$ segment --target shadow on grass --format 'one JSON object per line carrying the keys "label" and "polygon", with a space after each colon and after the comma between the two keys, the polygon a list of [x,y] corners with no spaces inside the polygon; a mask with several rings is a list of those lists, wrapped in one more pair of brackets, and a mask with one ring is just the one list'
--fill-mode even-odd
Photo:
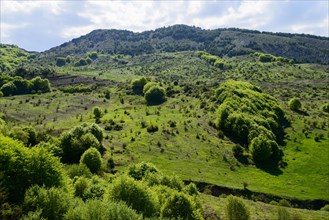
{"label": "shadow on grass", "polygon": [[309,113],[305,112],[307,111],[299,110],[298,109],[293,111],[301,115],[308,116],[309,116]]}

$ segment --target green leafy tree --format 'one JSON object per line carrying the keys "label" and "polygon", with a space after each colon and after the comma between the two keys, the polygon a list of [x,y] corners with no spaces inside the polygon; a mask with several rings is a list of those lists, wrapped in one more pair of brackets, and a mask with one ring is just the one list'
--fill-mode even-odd
{"label": "green leafy tree", "polygon": [[301,101],[297,98],[292,98],[288,103],[289,108],[294,111],[299,110],[302,106]]}
{"label": "green leafy tree", "polygon": [[41,216],[47,219],[58,220],[62,219],[64,215],[69,209],[72,203],[72,199],[70,195],[66,191],[61,188],[55,188],[53,187],[48,189],[43,187],[36,186],[32,186],[32,187],[28,189],[25,195],[24,204],[25,209],[32,211],[41,210]]}
{"label": "green leafy tree", "polygon": [[97,106],[93,108],[93,113],[94,117],[96,120],[97,121],[101,120],[100,119],[103,115],[103,113],[101,109]]}
{"label": "green leafy tree", "polygon": [[269,140],[262,135],[259,135],[261,136],[255,138],[251,141],[250,148],[251,153],[254,161],[257,165],[264,165],[269,162],[271,157],[273,153],[272,145],[277,144],[273,141]]}
{"label": "green leafy tree", "polygon": [[322,110],[327,113],[329,113],[329,103],[327,103],[322,106]]}
{"label": "green leafy tree", "polygon": [[9,197],[12,202],[18,202],[22,199],[26,191],[31,185],[36,185],[48,187],[57,186],[66,186],[66,180],[62,166],[58,158],[54,156],[44,148],[34,147],[30,149],[23,146],[23,144],[8,137],[0,136],[0,144],[1,148],[0,153],[0,170],[2,170],[4,175],[3,181],[4,185],[8,190],[10,197]]}
{"label": "green leafy tree", "polygon": [[101,155],[97,149],[92,147],[90,148],[84,152],[82,156],[81,155],[80,163],[84,164],[89,168],[92,173],[95,173],[99,171],[101,167],[102,161]]}
{"label": "green leafy tree", "polygon": [[143,90],[144,86],[147,82],[146,78],[145,77],[141,77],[143,78],[133,80],[132,83],[132,88],[134,92],[134,93],[139,94],[141,94]]}
{"label": "green leafy tree", "polygon": [[143,90],[143,94],[144,94],[152,87],[158,85],[158,83],[154,82],[149,82],[145,84]]}
{"label": "green leafy tree", "polygon": [[123,201],[129,206],[133,209],[137,211],[138,213],[142,213],[145,217],[149,217],[156,216],[158,212],[158,203],[156,195],[150,190],[141,182],[135,180],[129,177],[121,176],[113,181],[109,196],[110,200],[118,202]]}
{"label": "green leafy tree", "polygon": [[13,95],[16,91],[17,89],[14,83],[13,82],[9,82],[3,85],[2,86],[0,89],[4,96],[8,96]]}
{"label": "green leafy tree", "polygon": [[232,196],[227,197],[227,200],[225,210],[226,218],[230,220],[246,220],[250,219],[250,214],[248,209],[241,199],[231,195]]}
{"label": "green leafy tree", "polygon": [[144,95],[144,96],[146,100],[149,105],[156,104],[160,104],[166,101],[166,94],[165,89],[159,86],[152,86]]}
{"label": "green leafy tree", "polygon": [[44,93],[46,92],[50,92],[51,90],[51,88],[50,83],[48,79],[42,79],[42,78],[38,76],[38,77],[33,78],[31,81],[31,90],[33,90],[37,92],[39,91]]}
{"label": "green leafy tree", "polygon": [[62,67],[63,66],[66,64],[66,58],[64,57],[57,57],[56,60],[56,66]]}
{"label": "green leafy tree", "polygon": [[165,202],[161,209],[161,216],[165,218],[184,219],[203,219],[199,214],[195,205],[191,198],[187,195],[183,193],[179,192],[174,192]]}

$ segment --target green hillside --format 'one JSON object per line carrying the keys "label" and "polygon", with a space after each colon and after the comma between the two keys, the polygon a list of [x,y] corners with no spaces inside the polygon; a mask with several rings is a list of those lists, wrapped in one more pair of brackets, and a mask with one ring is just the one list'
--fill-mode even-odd
{"label": "green hillside", "polygon": [[[329,70],[325,53],[328,49],[326,39],[321,37],[289,34],[276,34],[234,29],[205,30],[186,26],[173,26],[142,33],[108,30],[99,30],[37,55],[35,59],[23,59],[8,69],[2,70],[0,81],[0,187],[1,217],[9,219],[38,219],[42,217],[50,219],[86,219],[98,216],[108,219],[165,219],[169,218],[194,219],[228,219],[227,204],[234,201],[249,213],[251,219],[329,219],[328,205],[329,201],[329,153],[329,126],[328,99]],[[252,36],[261,49],[236,47],[226,51],[210,51],[211,43],[219,34],[218,43],[226,36],[230,39],[239,36],[246,40]],[[303,45],[308,54],[284,53],[280,50],[288,45],[284,40],[298,41],[294,46]],[[273,38],[273,50],[267,50],[264,43],[269,37]],[[17,59],[16,55],[6,55],[6,62]],[[191,48],[181,49],[175,45],[196,45]],[[146,52],[148,39],[152,39],[151,50]],[[144,41],[140,51],[135,48]],[[242,199],[231,198],[230,193]],[[170,45],[178,50],[171,52]],[[322,43],[322,50],[315,49]],[[306,40],[316,52],[312,52]]]}

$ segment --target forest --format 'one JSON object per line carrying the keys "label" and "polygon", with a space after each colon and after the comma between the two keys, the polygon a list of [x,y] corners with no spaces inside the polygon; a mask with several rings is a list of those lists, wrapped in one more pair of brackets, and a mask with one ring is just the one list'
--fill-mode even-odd
{"label": "forest", "polygon": [[[328,38],[309,35],[278,34],[238,29],[225,29],[207,30],[181,25],[177,25],[140,33],[118,30],[96,30],[86,35],[44,52],[28,52],[14,45],[0,44],[0,219],[81,219],[303,219],[329,219],[329,152],[329,93]],[[297,53],[293,50],[285,54],[280,49],[303,45],[302,53]],[[237,31],[248,44],[239,46],[236,42]],[[269,47],[266,42],[273,42]]]}

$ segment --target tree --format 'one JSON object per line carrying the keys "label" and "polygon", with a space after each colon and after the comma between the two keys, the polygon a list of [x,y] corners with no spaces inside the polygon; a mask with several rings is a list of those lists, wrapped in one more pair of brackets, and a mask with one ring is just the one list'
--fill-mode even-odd
{"label": "tree", "polygon": [[158,85],[158,83],[154,82],[148,82],[148,83],[144,85],[143,91],[143,95],[144,94],[152,87],[156,85]]}
{"label": "tree", "polygon": [[27,190],[24,201],[24,207],[29,211],[33,210],[34,211],[38,210],[42,210],[41,216],[47,219],[58,220],[62,219],[65,213],[67,212],[71,205],[72,198],[64,189],[60,188],[55,188],[53,187],[48,189],[44,187],[33,186]]}
{"label": "tree", "polygon": [[146,78],[145,77],[141,77],[143,78],[133,80],[132,83],[132,88],[134,92],[134,93],[139,94],[141,94],[143,90],[144,86],[147,82]]}
{"label": "tree", "polygon": [[23,146],[21,142],[16,141],[8,137],[0,136],[0,144],[1,148],[0,153],[0,168],[3,172],[3,182],[5,187],[7,188],[10,195],[9,199],[13,202],[18,202],[22,199],[26,191],[30,186],[35,185],[49,187],[56,186],[54,187],[66,186],[64,171],[58,158],[53,155],[45,149],[38,147],[34,147],[30,149]]}
{"label": "tree", "polygon": [[101,155],[97,149],[92,147],[90,148],[84,152],[82,156],[81,155],[80,163],[84,164],[89,168],[92,173],[95,173],[99,171],[101,167],[102,161]]}
{"label": "tree", "polygon": [[249,211],[245,204],[244,204],[242,200],[234,196],[230,195],[227,199],[225,210],[226,217],[230,220],[246,220],[250,219],[250,216]]}
{"label": "tree", "polygon": [[143,213],[144,217],[149,217],[156,216],[158,212],[158,203],[156,195],[151,192],[143,183],[126,176],[121,176],[114,180],[112,184],[112,189],[111,187],[109,198],[113,201],[119,202],[123,201],[129,206],[133,209],[140,213]]}
{"label": "tree", "polygon": [[272,146],[277,143],[274,142],[274,141],[269,140],[262,135],[260,135],[252,140],[250,144],[250,150],[252,157],[254,161],[257,165],[264,165],[269,162],[273,152]]}
{"label": "tree", "polygon": [[291,110],[295,111],[299,110],[302,106],[301,101],[297,98],[292,98],[288,103],[288,105]]}
{"label": "tree", "polygon": [[160,104],[166,101],[166,94],[165,89],[159,86],[152,86],[144,95],[144,96],[146,100],[149,105],[156,104]]}
{"label": "tree", "polygon": [[16,91],[17,89],[13,82],[9,82],[5,84],[0,88],[2,89],[0,89],[4,96],[8,96],[13,95]]}
{"label": "tree", "polygon": [[41,92],[50,92],[51,90],[51,88],[50,83],[48,79],[42,79],[42,78],[38,76],[38,77],[33,78],[31,81],[31,90],[34,90],[36,92],[40,91]]}
{"label": "tree", "polygon": [[99,121],[99,120],[102,116],[103,114],[101,109],[97,106],[93,108],[93,110],[94,118],[97,120],[95,121]]}
{"label": "tree", "polygon": [[62,67],[63,66],[66,64],[66,58],[64,57],[57,57],[56,60],[56,66]]}
{"label": "tree", "polygon": [[165,218],[174,219],[199,219],[198,216],[193,213],[197,210],[196,209],[192,200],[186,194],[179,192],[174,192],[165,202],[161,210],[161,216]]}

